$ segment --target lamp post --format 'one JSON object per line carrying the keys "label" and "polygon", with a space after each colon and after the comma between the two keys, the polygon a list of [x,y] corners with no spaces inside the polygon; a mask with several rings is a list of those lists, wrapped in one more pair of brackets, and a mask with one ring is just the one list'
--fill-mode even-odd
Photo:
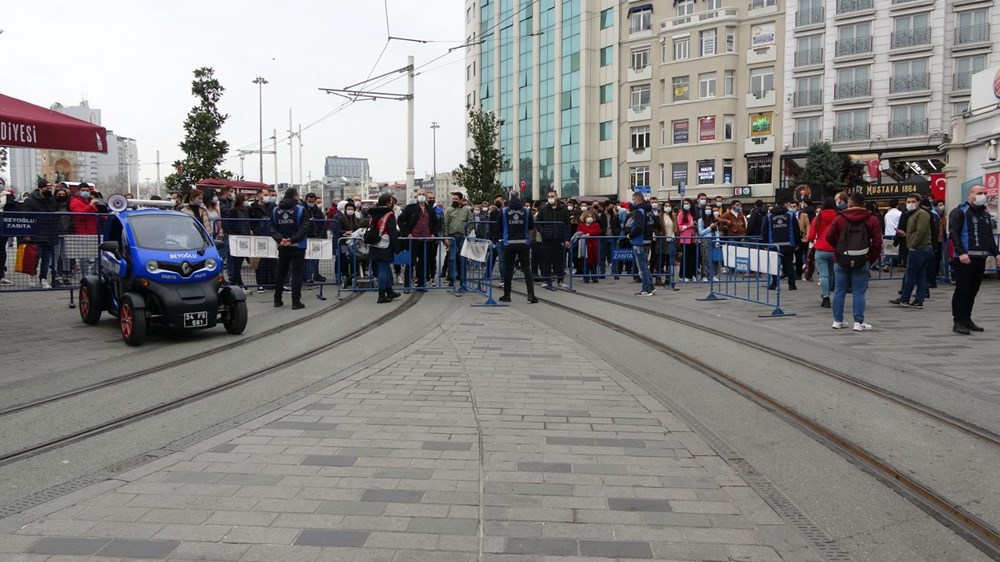
{"label": "lamp post", "polygon": [[262,184],[264,179],[263,170],[263,158],[264,154],[263,147],[262,111],[262,87],[269,82],[264,78],[258,75],[252,83],[257,84],[259,88],[259,131],[260,153],[260,165],[259,169],[260,175],[259,180]]}
{"label": "lamp post", "polygon": [[433,180],[435,183],[435,191],[436,189],[436,132],[438,128],[440,128],[439,124],[435,121],[429,126],[432,130],[433,136],[433,166],[432,170],[433,176]]}

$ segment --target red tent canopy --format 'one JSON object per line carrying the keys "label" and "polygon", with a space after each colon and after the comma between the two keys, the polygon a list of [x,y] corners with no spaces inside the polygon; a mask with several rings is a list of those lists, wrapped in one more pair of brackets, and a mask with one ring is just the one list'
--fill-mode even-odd
{"label": "red tent canopy", "polygon": [[0,94],[0,146],[11,146],[41,149],[53,149],[86,152],[107,153],[107,134],[105,128],[60,113]]}

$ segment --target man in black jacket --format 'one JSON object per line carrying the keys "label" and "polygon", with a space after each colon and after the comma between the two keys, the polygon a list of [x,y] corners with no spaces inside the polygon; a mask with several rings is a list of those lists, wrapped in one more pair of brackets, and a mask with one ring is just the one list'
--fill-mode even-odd
{"label": "man in black jacket", "polygon": [[[271,230],[270,222],[272,212],[275,207],[274,196],[268,188],[262,188],[257,191],[255,202],[248,209],[248,217],[255,220],[250,222],[251,233],[255,236],[271,236]],[[276,260],[272,258],[259,258],[255,274],[259,292],[264,291],[264,285],[272,285],[275,280],[275,272],[277,267]]]}
{"label": "man in black jacket", "polygon": [[[308,238],[313,239],[325,239],[328,224],[322,208],[317,202],[317,195],[314,193],[308,193],[305,198],[304,213],[308,227]],[[306,283],[318,282],[323,283],[328,279],[319,273],[319,259],[307,259],[305,265],[305,271],[304,278]],[[334,225],[337,221],[331,221]],[[335,240],[340,236],[334,236]]]}
{"label": "man in black jacket", "polygon": [[440,219],[432,206],[428,204],[426,191],[421,189],[417,191],[416,202],[407,205],[403,210],[398,219],[398,226],[401,238],[415,238],[419,240],[409,240],[402,250],[409,250],[411,254],[411,265],[407,269],[407,283],[411,278],[410,267],[412,267],[416,278],[415,287],[424,288],[428,278],[435,276],[438,240],[425,240],[438,234],[441,228]]}
{"label": "man in black jacket", "polygon": [[278,243],[278,270],[275,282],[274,307],[283,307],[282,295],[284,288],[284,281],[291,267],[292,309],[301,309],[305,307],[301,300],[301,290],[305,251],[309,229],[309,217],[305,210],[299,203],[299,192],[294,188],[289,188],[280,204],[272,212],[270,222],[272,230],[272,236]]}
{"label": "man in black jacket", "polygon": [[[764,219],[761,229],[762,243],[778,246],[781,270],[788,280],[789,290],[796,290],[796,281],[793,257],[802,237],[797,219],[789,212],[787,200],[781,200]],[[768,290],[776,290],[780,279],[777,275],[771,275]]]}
{"label": "man in black jacket", "polygon": [[58,218],[50,213],[57,212],[58,206],[53,194],[54,185],[45,180],[39,180],[37,189],[20,204],[15,204],[10,210],[14,210],[46,214],[35,217],[35,233],[25,240],[37,246],[40,263],[37,273],[39,278],[39,287],[46,289],[51,288],[48,278],[50,268],[52,272],[53,281],[56,274],[53,256],[54,243],[58,240]]}
{"label": "man in black jacket", "polygon": [[549,190],[547,201],[540,207],[536,218],[536,228],[541,238],[540,248],[541,272],[544,279],[546,288],[552,289],[553,277],[561,288],[569,288],[564,282],[565,272],[565,250],[569,248],[571,234],[569,226],[570,220],[570,212],[565,204],[559,200],[555,190]]}
{"label": "man in black jacket", "polygon": [[969,335],[970,331],[981,332],[985,330],[972,322],[971,315],[984,273],[987,256],[995,256],[1000,263],[1000,250],[993,235],[993,220],[986,206],[987,201],[986,188],[982,185],[975,185],[970,188],[968,200],[951,211],[948,218],[948,229],[949,237],[954,247],[954,257],[951,262],[955,283],[952,306],[954,324],[953,331],[962,335]]}

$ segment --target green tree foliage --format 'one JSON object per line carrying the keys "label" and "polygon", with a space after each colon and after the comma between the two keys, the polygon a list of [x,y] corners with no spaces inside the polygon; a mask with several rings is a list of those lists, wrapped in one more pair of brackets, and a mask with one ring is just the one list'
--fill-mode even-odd
{"label": "green tree foliage", "polygon": [[805,166],[801,175],[800,180],[820,189],[824,195],[837,190],[841,187],[845,170],[843,157],[832,151],[830,142],[819,141],[812,144],[809,148]]}
{"label": "green tree foliage", "polygon": [[503,156],[497,145],[499,130],[499,123],[495,114],[478,110],[471,110],[469,116],[469,124],[474,146],[470,151],[466,164],[461,164],[453,173],[455,183],[466,190],[470,201],[490,201],[498,195],[502,195],[505,191],[499,180],[499,171],[509,162]]}
{"label": "green tree foliage", "polygon": [[231,172],[219,168],[228,152],[228,142],[220,139],[221,128],[229,116],[219,111],[218,104],[225,89],[214,76],[214,69],[205,67],[194,70],[194,79],[192,83],[192,93],[197,101],[184,122],[185,138],[179,145],[186,157],[174,162],[175,173],[168,175],[164,183],[168,190],[179,190],[186,195],[198,181],[208,178],[232,178]]}

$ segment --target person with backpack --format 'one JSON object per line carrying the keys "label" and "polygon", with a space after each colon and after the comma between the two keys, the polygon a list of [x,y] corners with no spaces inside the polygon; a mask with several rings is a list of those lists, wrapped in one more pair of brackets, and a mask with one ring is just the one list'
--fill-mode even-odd
{"label": "person with backpack", "polygon": [[[930,212],[930,201],[922,198],[917,194],[910,194],[906,200],[906,217],[905,230],[899,229],[900,236],[904,238],[908,252],[906,264],[906,270],[899,298],[890,300],[891,304],[922,309],[924,300],[928,293],[926,270],[933,255],[933,242],[934,222]],[[914,288],[916,288],[916,296],[910,301]]]}
{"label": "person with backpack", "polygon": [[289,188],[278,206],[271,211],[271,235],[278,244],[278,272],[275,280],[274,307],[283,307],[282,295],[285,281],[291,268],[291,279],[292,309],[297,310],[305,307],[301,300],[301,292],[305,253],[309,228],[309,217],[305,215],[303,208],[299,203],[299,194],[296,188]]}
{"label": "person with backpack", "polygon": [[844,322],[844,306],[848,288],[852,290],[853,315],[854,321],[853,330],[859,332],[872,330],[872,325],[865,322],[865,298],[870,272],[870,265],[877,263],[880,258],[883,244],[881,224],[878,218],[864,207],[864,196],[858,192],[849,196],[849,207],[835,219],[828,229],[825,238],[827,243],[835,249],[835,261],[834,265],[835,285],[833,304],[833,329],[848,328],[848,323]]}
{"label": "person with backpack", "polygon": [[393,264],[399,243],[399,233],[397,227],[395,214],[392,209],[393,196],[388,193],[384,193],[379,196],[376,206],[369,210],[370,222],[362,240],[368,245],[373,274],[377,274],[378,282],[378,304],[390,303],[394,299],[400,297],[400,293],[394,291],[392,287],[393,279]]}
{"label": "person with backpack", "polygon": [[963,335],[969,335],[971,331],[981,332],[985,330],[973,322],[971,316],[975,301],[985,270],[986,257],[995,256],[1000,263],[1000,252],[993,234],[992,218],[986,206],[987,201],[986,188],[982,185],[975,185],[970,188],[967,201],[951,211],[948,218],[948,226],[949,238],[953,245],[954,253],[951,263],[955,284],[955,289],[952,301],[952,310],[954,323],[953,332]]}
{"label": "person with backpack", "polygon": [[[796,290],[796,276],[794,264],[795,251],[802,238],[798,219],[789,212],[788,200],[784,199],[772,208],[764,219],[761,234],[763,243],[778,246],[781,272],[787,278],[789,290]],[[776,290],[780,280],[778,275],[771,275],[768,290]]]}
{"label": "person with backpack", "polygon": [[649,266],[649,252],[653,239],[653,232],[655,225],[655,217],[651,214],[652,209],[651,204],[646,202],[642,193],[637,192],[633,193],[633,213],[629,222],[628,235],[633,251],[633,260],[642,284],[641,292],[636,292],[636,296],[648,297],[656,293],[652,275]]}

